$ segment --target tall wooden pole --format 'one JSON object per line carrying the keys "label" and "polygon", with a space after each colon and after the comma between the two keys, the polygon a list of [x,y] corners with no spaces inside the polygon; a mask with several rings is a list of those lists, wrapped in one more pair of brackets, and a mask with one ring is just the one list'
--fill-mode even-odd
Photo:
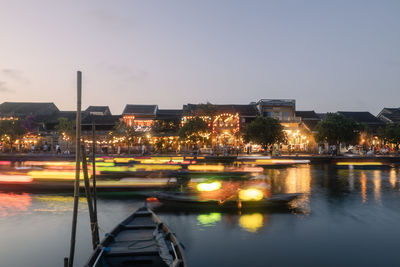
{"label": "tall wooden pole", "polygon": [[95,232],[97,244],[100,244],[99,237],[98,221],[97,216],[97,198],[96,179],[96,146],[95,127],[95,122],[93,118],[92,127],[92,169],[93,173],[92,173],[93,193],[93,206],[94,214]]}
{"label": "tall wooden pole", "polygon": [[75,156],[76,164],[76,168],[74,188],[74,200],[73,213],[72,226],[70,248],[70,253],[68,261],[68,266],[71,267],[73,266],[74,259],[75,245],[76,234],[77,222],[78,209],[79,199],[79,193],[80,171],[80,161],[81,157],[80,153],[81,149],[80,148],[81,126],[81,102],[82,80],[82,75],[81,71],[77,71],[77,102],[76,125],[76,147],[75,151],[76,157]]}
{"label": "tall wooden pole", "polygon": [[99,243],[95,232],[96,224],[94,219],[93,206],[89,180],[87,163],[86,154],[86,150],[85,145],[82,145],[82,163],[84,179],[85,190],[88,206],[89,216],[90,220],[90,224],[92,236],[92,241],[93,249],[95,249]]}

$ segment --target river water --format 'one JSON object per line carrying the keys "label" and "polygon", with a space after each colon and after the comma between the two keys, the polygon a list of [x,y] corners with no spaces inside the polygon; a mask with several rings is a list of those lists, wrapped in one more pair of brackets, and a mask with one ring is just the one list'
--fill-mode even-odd
{"label": "river water", "polygon": [[[189,266],[387,266],[400,266],[399,248],[400,244],[400,197],[399,168],[371,170],[340,169],[327,165],[304,165],[278,169],[268,169],[260,176],[272,193],[307,193],[295,203],[296,209],[275,211],[267,210],[253,211],[249,213],[239,211],[228,213],[215,211],[205,212],[190,211],[160,212],[159,216],[176,234],[185,247],[185,253]],[[9,267],[32,266],[63,266],[63,257],[68,256],[72,215],[73,197],[67,194],[38,194],[0,191],[0,266]],[[99,220],[102,234],[106,233],[143,204],[142,199],[116,195],[101,195],[98,202]],[[75,266],[83,266],[91,252],[91,243],[88,214],[85,199],[81,198],[79,211]],[[236,182],[225,182],[221,180],[222,185]],[[218,181],[218,177],[212,178]]]}

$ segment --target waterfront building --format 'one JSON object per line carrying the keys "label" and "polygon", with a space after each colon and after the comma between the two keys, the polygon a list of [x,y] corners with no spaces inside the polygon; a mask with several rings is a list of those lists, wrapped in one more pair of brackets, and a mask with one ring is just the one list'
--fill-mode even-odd
{"label": "waterfront building", "polygon": [[300,121],[302,125],[302,127],[306,128],[310,133],[315,133],[317,132],[317,128],[316,130],[318,124],[321,120],[321,117],[313,110],[311,111],[296,111],[295,114],[296,118],[300,119]]}
{"label": "waterfront building", "polygon": [[[52,116],[58,112],[59,110],[54,103],[48,102],[5,102],[0,105],[0,120],[18,120],[25,121],[30,126],[26,134],[19,139],[15,140],[11,146],[15,148],[18,151],[30,150],[32,146],[37,147],[47,142],[48,136],[44,133],[45,125],[49,116]],[[2,149],[4,146],[2,143]]]}
{"label": "waterfront building", "polygon": [[97,153],[115,153],[115,146],[119,140],[111,137],[109,133],[113,131],[116,124],[121,120],[122,116],[120,115],[112,115],[108,106],[89,106],[83,113],[81,123],[82,134],[82,138],[88,149],[91,150],[91,144],[93,143],[93,139],[92,135],[94,126],[95,133]]}
{"label": "waterfront building", "polygon": [[85,111],[85,113],[89,115],[102,116],[112,115],[110,110],[108,106],[89,106]]}
{"label": "waterfront building", "polygon": [[54,103],[46,102],[5,102],[0,105],[0,120],[9,119],[23,119],[30,115],[35,117],[40,116],[51,115],[59,111],[59,110]]}
{"label": "waterfront building", "polygon": [[122,114],[122,118],[126,125],[134,127],[137,131],[144,132],[150,131],[153,124],[156,118],[158,107],[157,105],[139,105],[127,104],[124,109]]}
{"label": "waterfront building", "polygon": [[210,130],[211,146],[214,147],[238,147],[243,146],[243,142],[241,134],[241,130],[249,123],[255,119],[259,114],[255,104],[243,105],[232,105],[198,104],[188,104],[183,106],[183,111],[182,124],[186,123],[187,121],[196,116],[201,118],[206,121]]}
{"label": "waterfront building", "polygon": [[377,117],[382,121],[385,123],[400,123],[400,108],[383,108],[381,112],[379,113]]}
{"label": "waterfront building", "polygon": [[367,127],[366,129],[360,131],[360,145],[366,147],[370,147],[371,145],[378,146],[380,143],[378,135],[379,128],[385,128],[385,123],[379,119],[369,112],[365,111],[361,112],[341,111],[337,112],[348,118],[352,119],[362,126],[363,125]]}
{"label": "waterfront building", "polygon": [[[108,152],[117,152],[116,147],[120,146],[119,151],[128,144],[123,136],[113,135],[114,127],[118,122],[123,121],[127,126],[132,126],[137,133],[135,138],[136,152],[141,151],[145,145],[147,151],[177,151],[182,143],[178,136],[179,128],[192,118],[199,117],[206,121],[210,131],[205,137],[208,149],[215,148],[237,148],[244,150],[245,145],[242,137],[243,129],[258,116],[271,117],[279,120],[287,137],[287,142],[281,145],[282,150],[301,151],[311,151],[315,143],[313,136],[317,131],[316,126],[327,114],[313,111],[297,111],[295,99],[262,99],[257,102],[242,105],[234,104],[185,104],[182,109],[159,109],[157,105],[140,105],[130,104],[126,105],[121,115],[113,115],[108,106],[90,106],[82,112],[82,131],[84,142],[89,146],[92,141],[92,125],[95,124],[97,142],[99,151]],[[28,118],[34,122],[34,128],[13,144],[14,148],[29,150],[32,143],[38,148],[45,144],[52,149],[58,144],[62,145],[62,150],[74,150],[71,138],[63,133],[58,133],[56,126],[61,118],[65,118],[72,123],[76,117],[76,111],[60,111],[54,103],[5,102],[0,105],[0,120],[7,120],[13,119],[24,120]],[[339,111],[343,116],[354,119],[357,123],[366,125],[371,131],[372,137],[362,132],[362,140],[372,140],[364,143],[377,144],[378,140],[376,135],[380,127],[384,128],[386,123],[395,123],[400,122],[400,108],[384,108],[377,117],[368,112]],[[261,148],[255,143],[252,148],[255,152]]]}
{"label": "waterfront building", "polygon": [[282,122],[290,122],[295,121],[295,110],[296,101],[293,99],[260,99],[256,104],[258,110],[261,116],[270,117],[274,118]]}
{"label": "waterfront building", "polygon": [[377,130],[381,127],[385,127],[385,123],[379,119],[369,112],[365,111],[359,112],[358,110],[357,112],[351,111],[338,111],[338,113],[348,118],[350,118],[357,122],[358,124],[362,124],[366,125],[370,129],[372,134],[375,135],[377,134]]}
{"label": "waterfront building", "polygon": [[317,132],[317,124],[321,121],[321,117],[314,111],[296,111],[295,114],[296,118],[300,121],[298,130],[301,134],[296,137],[291,137],[296,139],[291,143],[298,144],[300,150],[311,150],[316,147],[316,142],[314,136]]}
{"label": "waterfront building", "polygon": [[[312,133],[301,120],[303,118],[296,115],[296,101],[293,99],[262,99],[256,103],[256,104],[261,116],[270,117],[274,118],[280,121],[287,138],[287,143],[282,145],[282,149],[288,151],[303,151],[310,150],[315,143],[313,138]],[[298,115],[306,115],[306,113],[298,113]],[[310,118],[304,118],[308,121]]]}
{"label": "waterfront building", "polygon": [[[112,131],[116,123],[121,119],[121,115],[112,115],[108,106],[89,106],[87,109],[82,111],[81,118],[82,140],[89,146],[92,142],[92,126],[94,126],[98,151],[109,151],[113,148],[112,146],[113,140],[109,140],[109,132]],[[63,133],[59,133],[56,128],[60,118],[64,118],[71,122],[75,121],[76,117],[76,111],[59,111],[42,119],[46,121],[41,132],[42,137],[46,136],[46,142],[54,147],[58,144],[60,145],[62,151],[67,151],[74,152],[75,148],[72,143],[71,137]],[[43,139],[41,143],[44,143]]]}
{"label": "waterfront building", "polygon": [[163,151],[172,152],[176,151],[179,147],[179,138],[178,133],[181,123],[183,111],[182,109],[157,109],[156,118],[151,130],[150,145],[151,143],[156,151]]}

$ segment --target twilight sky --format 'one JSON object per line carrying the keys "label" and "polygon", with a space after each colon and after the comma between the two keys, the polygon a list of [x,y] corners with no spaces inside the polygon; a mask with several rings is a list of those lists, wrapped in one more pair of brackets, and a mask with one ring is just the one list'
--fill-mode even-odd
{"label": "twilight sky", "polygon": [[321,112],[343,110],[367,110],[376,115],[383,107],[400,107],[400,1],[376,0],[311,1],[299,0],[285,1],[183,0],[135,1],[131,0],[85,1],[0,0],[0,101],[31,101],[54,102],[61,110],[74,110],[76,100],[76,70],[83,70],[83,109],[90,105],[109,105],[113,113],[120,114],[126,104],[159,104],[159,108],[181,108],[182,104],[203,102],[244,104],[264,98],[296,98],[298,110],[314,110]]}

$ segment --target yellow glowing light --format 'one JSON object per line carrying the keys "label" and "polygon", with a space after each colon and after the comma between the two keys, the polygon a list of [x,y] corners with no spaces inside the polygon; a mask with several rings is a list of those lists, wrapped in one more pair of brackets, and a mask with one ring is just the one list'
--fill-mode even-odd
{"label": "yellow glowing light", "polygon": [[[42,180],[40,179],[53,180],[74,180],[75,178],[75,171],[32,171],[27,174],[30,176],[34,179],[37,180],[35,179]],[[80,179],[83,180],[83,172],[81,171],[80,175]]]}
{"label": "yellow glowing light", "polygon": [[174,165],[158,164],[148,165],[142,164],[138,164],[133,166],[136,168],[134,169],[139,170],[151,171],[160,170],[180,170],[182,167],[179,165]]}
{"label": "yellow glowing light", "polygon": [[97,170],[101,172],[124,172],[128,171],[128,166],[100,166],[102,167],[98,167]]}
{"label": "yellow glowing light", "polygon": [[254,188],[250,188],[248,189],[244,189],[239,191],[239,199],[245,201],[257,201],[263,199],[264,196],[262,191],[258,189]]}
{"label": "yellow glowing light", "polygon": [[188,170],[195,171],[224,171],[224,166],[222,165],[189,165],[188,168]]}
{"label": "yellow glowing light", "polygon": [[134,160],[134,158],[116,158],[113,160],[117,163],[128,163]]}
{"label": "yellow glowing light", "polygon": [[359,166],[379,166],[384,165],[380,162],[337,162],[337,165],[340,166],[346,166],[350,165]]}
{"label": "yellow glowing light", "polygon": [[241,216],[239,220],[239,225],[244,229],[247,231],[254,233],[258,231],[257,230],[263,226],[263,218],[262,214],[258,213],[253,213],[255,214],[243,215]]}
{"label": "yellow glowing light", "polygon": [[220,182],[214,182],[210,183],[199,183],[197,186],[197,190],[200,191],[214,191],[220,189],[222,185],[221,184]]}
{"label": "yellow glowing light", "polygon": [[98,162],[97,161],[96,166],[101,167],[111,167],[115,166],[114,162]]}
{"label": "yellow glowing light", "polygon": [[23,165],[28,166],[75,166],[75,162],[59,161],[60,162],[48,161],[27,161],[23,163],[25,164]]}

